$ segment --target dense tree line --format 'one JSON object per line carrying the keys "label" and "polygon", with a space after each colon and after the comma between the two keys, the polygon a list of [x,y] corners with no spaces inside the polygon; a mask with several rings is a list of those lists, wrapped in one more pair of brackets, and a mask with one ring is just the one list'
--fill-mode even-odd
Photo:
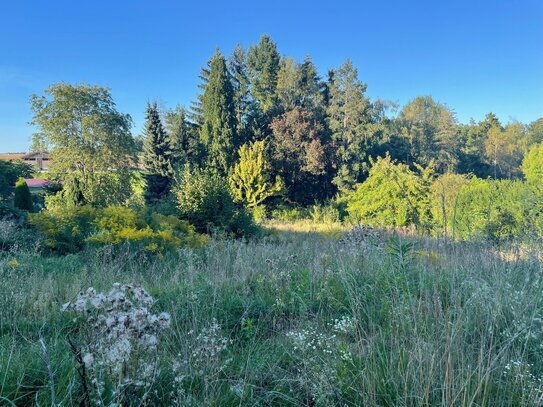
{"label": "dense tree line", "polygon": [[[225,209],[232,217],[221,222],[228,230],[238,230],[244,216],[236,207],[246,207],[253,211],[266,205],[284,204],[306,206],[332,199],[355,219],[384,226],[415,225],[426,228],[440,220],[445,231],[450,230],[447,208],[441,211],[426,205],[451,178],[459,185],[469,184],[471,179],[516,181],[525,178],[538,178],[543,138],[543,118],[526,125],[518,122],[503,123],[491,112],[480,122],[459,123],[453,109],[429,96],[418,96],[401,108],[390,102],[370,99],[366,94],[367,86],[359,77],[357,68],[348,60],[322,77],[308,55],[302,62],[281,54],[272,39],[264,34],[258,43],[245,49],[238,44],[228,58],[218,48],[200,72],[200,92],[188,110],[179,106],[163,112],[155,102],[148,102],[142,136],[131,137],[131,117],[118,112],[108,90],[98,86],[59,84],[52,85],[43,96],[32,96],[33,122],[40,130],[34,137],[34,144],[51,146],[53,161],[50,176],[63,186],[47,198],[47,207],[90,205],[94,207],[147,205],[169,215],[184,213],[187,221],[190,213],[200,231],[218,223],[204,215]],[[215,192],[212,199],[205,198],[206,188]],[[395,198],[403,201],[396,206]]]}
{"label": "dense tree line", "polygon": [[521,177],[520,164],[530,147],[543,141],[543,118],[527,125],[516,122],[502,124],[491,112],[481,122],[459,123],[452,109],[428,96],[417,97],[402,107],[398,114],[390,114],[391,103],[370,99],[366,94],[367,85],[360,80],[356,67],[348,59],[338,68],[329,71],[326,78],[321,78],[309,55],[301,63],[288,56],[281,56],[276,44],[265,34],[257,44],[245,50],[238,45],[228,59],[218,49],[201,71],[201,92],[189,113],[181,109],[165,112],[163,119],[176,142],[171,145],[184,163],[196,168],[205,168],[227,178],[241,158],[238,153],[239,147],[263,141],[271,178],[279,177],[285,185],[284,198],[287,202],[306,205],[349,191],[367,178],[372,159],[389,154],[392,159],[413,169],[418,165],[432,168],[436,174],[452,173],[471,174],[481,178],[514,179]]}

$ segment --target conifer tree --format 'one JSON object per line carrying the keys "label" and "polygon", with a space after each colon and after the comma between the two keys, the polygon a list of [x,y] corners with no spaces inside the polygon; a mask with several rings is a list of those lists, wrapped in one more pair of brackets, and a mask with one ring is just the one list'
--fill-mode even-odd
{"label": "conifer tree", "polygon": [[32,197],[28,186],[24,178],[20,178],[15,184],[14,197],[14,203],[15,207],[20,209],[29,211],[33,209]]}
{"label": "conifer tree", "polygon": [[236,121],[233,89],[230,80],[224,56],[218,50],[210,62],[209,80],[205,89],[202,102],[203,121],[200,133],[200,140],[206,149],[207,157],[207,165],[221,175],[226,176],[233,162],[235,151],[239,143],[236,134]]}
{"label": "conifer tree", "polygon": [[258,45],[249,49],[247,57],[247,64],[250,80],[251,78],[251,93],[253,97],[258,103],[263,112],[267,114],[275,108],[276,104],[276,97],[277,77],[279,70],[280,57],[276,45],[269,36],[263,34]]}
{"label": "conifer tree", "polygon": [[229,70],[233,89],[235,110],[237,125],[237,133],[241,140],[247,139],[249,135],[246,132],[246,125],[251,102],[249,96],[249,79],[247,74],[246,61],[246,56],[242,46],[238,44],[234,50],[229,60]]}
{"label": "conifer tree", "polygon": [[188,113],[184,108],[177,106],[176,108],[166,112],[165,117],[165,126],[168,137],[168,141],[172,155],[172,164],[174,168],[181,168],[184,164],[188,164],[192,168],[201,166],[201,146],[199,141],[198,130],[197,126],[187,120]]}
{"label": "conifer tree", "polygon": [[337,173],[332,182],[340,189],[350,189],[359,181],[364,171],[364,163],[375,129],[372,125],[371,104],[369,99],[365,95],[367,85],[359,80],[357,70],[348,59],[341,67],[330,74],[331,81],[328,85],[328,93],[329,103],[327,108],[328,122],[336,152],[335,157],[335,162]]}
{"label": "conifer tree", "polygon": [[152,103],[148,103],[146,115],[146,121],[144,131],[145,137],[143,149],[143,162],[145,170],[146,187],[145,196],[146,202],[152,203],[165,197],[169,192],[171,180],[173,177],[172,154],[167,135],[164,129],[160,118],[156,101]]}
{"label": "conifer tree", "polygon": [[200,73],[198,76],[201,82],[197,85],[201,92],[197,96],[197,100],[192,102],[189,116],[190,120],[197,124],[200,127],[203,123],[203,103],[204,93],[207,86],[209,80],[211,59],[206,64],[206,66],[202,68]]}
{"label": "conifer tree", "polygon": [[239,160],[234,167],[232,174],[229,179],[230,187],[235,201],[244,203],[247,207],[252,208],[260,204],[270,197],[278,195],[284,190],[284,184],[280,177],[276,177],[275,182],[272,181],[270,176],[271,166],[265,156],[265,141],[257,141],[251,144],[245,144],[240,147],[238,154]]}

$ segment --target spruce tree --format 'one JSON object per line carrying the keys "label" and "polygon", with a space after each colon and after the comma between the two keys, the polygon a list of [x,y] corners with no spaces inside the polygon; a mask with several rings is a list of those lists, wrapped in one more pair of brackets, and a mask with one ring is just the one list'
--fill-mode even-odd
{"label": "spruce tree", "polygon": [[248,113],[250,108],[249,87],[249,80],[247,74],[245,53],[241,45],[238,44],[234,50],[229,60],[229,69],[234,95],[234,101],[237,125],[237,133],[241,140],[247,139],[249,135],[246,132],[246,126]]}
{"label": "spruce tree", "polygon": [[247,57],[247,64],[249,76],[251,80],[251,93],[254,99],[259,103],[260,107],[265,114],[269,113],[276,107],[277,97],[276,99],[277,76],[279,71],[280,57],[276,45],[269,36],[263,34],[258,45],[249,49]]}
{"label": "spruce tree", "polygon": [[165,117],[165,125],[168,137],[168,141],[172,155],[172,164],[174,168],[179,168],[188,163],[191,168],[201,166],[201,147],[199,138],[197,125],[187,120],[188,113],[183,107],[177,106],[176,108],[166,112]]}
{"label": "spruce tree", "polygon": [[197,85],[201,92],[197,96],[197,100],[192,102],[189,116],[190,120],[197,124],[200,127],[203,123],[203,102],[205,90],[209,81],[211,59],[206,64],[206,66],[202,68],[200,73],[198,76],[201,82]]}
{"label": "spruce tree", "polygon": [[163,198],[169,193],[170,183],[173,177],[172,154],[167,135],[164,129],[160,118],[156,101],[151,104],[148,103],[146,115],[146,121],[144,131],[145,137],[143,149],[143,162],[145,170],[144,175],[146,180],[146,184],[145,198],[147,203],[152,203]]}
{"label": "spruce tree", "polygon": [[333,182],[340,190],[350,189],[359,181],[365,169],[364,164],[369,147],[376,129],[372,124],[371,104],[365,93],[367,86],[358,79],[357,70],[348,59],[341,67],[330,74],[330,81],[327,89],[329,102],[327,109],[328,123],[335,148],[335,165],[338,170]]}
{"label": "spruce tree", "polygon": [[207,165],[213,170],[224,176],[227,175],[233,162],[236,149],[239,143],[236,136],[236,120],[234,100],[234,94],[224,56],[218,50],[210,62],[209,80],[205,89],[202,102],[203,120],[200,132],[200,139],[206,149],[207,157]]}

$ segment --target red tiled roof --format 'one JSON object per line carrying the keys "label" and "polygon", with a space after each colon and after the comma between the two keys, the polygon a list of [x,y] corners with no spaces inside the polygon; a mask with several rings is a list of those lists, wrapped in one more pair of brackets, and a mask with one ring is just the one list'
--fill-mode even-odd
{"label": "red tiled roof", "polygon": [[41,188],[48,184],[49,182],[49,180],[40,178],[34,178],[32,179],[25,179],[26,182],[29,188]]}
{"label": "red tiled roof", "polygon": [[12,161],[13,160],[22,159],[28,154],[24,153],[4,153],[0,154],[0,160]]}

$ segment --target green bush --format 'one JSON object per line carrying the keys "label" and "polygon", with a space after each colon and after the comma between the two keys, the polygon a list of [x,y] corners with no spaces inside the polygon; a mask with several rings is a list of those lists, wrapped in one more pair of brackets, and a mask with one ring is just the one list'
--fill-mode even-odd
{"label": "green bush", "polygon": [[88,244],[93,247],[108,245],[117,246],[127,244],[138,250],[156,253],[161,253],[175,250],[181,247],[199,247],[207,242],[207,237],[198,234],[192,225],[173,216],[140,212],[130,208],[115,206],[102,209],[95,209],[87,206],[67,208],[63,210],[47,210],[30,216],[30,223],[45,237],[44,244],[48,251],[60,254],[73,253],[81,250]]}
{"label": "green bush", "polygon": [[185,167],[174,190],[181,217],[196,227],[197,231],[205,233],[218,231],[237,236],[248,236],[255,232],[254,224],[244,208],[236,206],[231,195],[230,189],[226,181],[219,176],[208,171],[196,170],[191,171]]}
{"label": "green bush", "polygon": [[33,209],[33,205],[32,198],[29,188],[24,178],[21,177],[15,184],[14,199],[14,203],[15,207],[20,209],[29,211]]}
{"label": "green bush", "polygon": [[87,206],[74,206],[70,208],[59,208],[52,210],[45,210],[38,213],[29,215],[29,221],[44,237],[44,248],[48,251],[60,254],[72,253],[77,252],[83,249],[85,245],[85,239],[90,235],[93,230],[93,223],[97,217],[97,209]]}
{"label": "green bush", "polygon": [[342,218],[341,209],[339,205],[332,201],[329,201],[323,204],[316,204],[310,207],[310,215],[312,220],[317,223],[328,224],[332,224],[341,222]]}
{"label": "green bush", "polygon": [[362,223],[380,227],[400,227],[412,225],[426,229],[430,227],[431,219],[429,200],[429,188],[427,181],[428,174],[424,170],[419,174],[414,172],[407,165],[393,162],[387,155],[385,158],[379,158],[374,162],[367,179],[356,187],[354,191],[347,195],[346,200],[349,217],[353,223]]}

